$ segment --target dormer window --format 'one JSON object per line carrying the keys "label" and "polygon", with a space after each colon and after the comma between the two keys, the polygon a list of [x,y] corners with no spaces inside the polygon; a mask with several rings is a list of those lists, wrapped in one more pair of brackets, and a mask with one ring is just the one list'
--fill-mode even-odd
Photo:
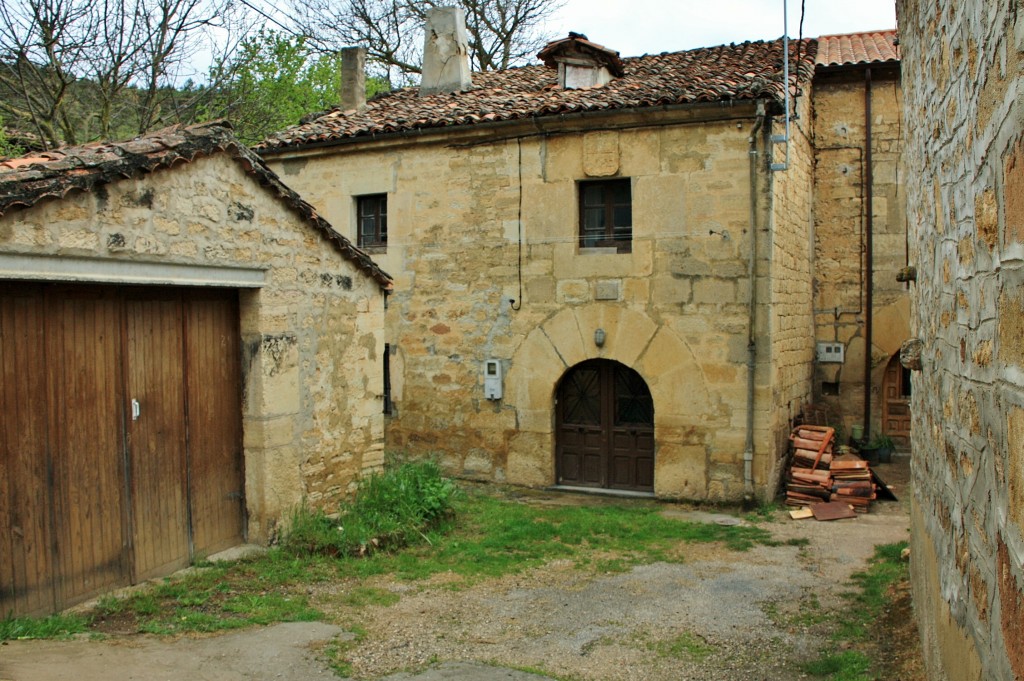
{"label": "dormer window", "polygon": [[619,57],[619,53],[603,46],[589,41],[585,35],[570,32],[568,37],[548,44],[538,55],[545,65],[558,70],[558,86],[565,89],[578,89],[602,86],[624,74],[623,64]]}

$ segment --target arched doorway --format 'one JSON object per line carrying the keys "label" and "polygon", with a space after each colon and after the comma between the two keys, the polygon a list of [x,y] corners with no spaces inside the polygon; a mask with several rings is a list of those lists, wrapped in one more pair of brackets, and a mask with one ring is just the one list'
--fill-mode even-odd
{"label": "arched doorway", "polygon": [[910,400],[911,394],[910,370],[905,368],[900,364],[898,353],[890,359],[886,368],[883,380],[883,432],[892,438],[897,445],[902,448],[909,448],[911,421]]}
{"label": "arched doorway", "polygon": [[557,389],[556,416],[556,469],[558,485],[605,488],[654,492],[654,415],[653,400],[645,381],[635,370],[612,360],[595,359],[585,361],[570,369],[563,377]]}

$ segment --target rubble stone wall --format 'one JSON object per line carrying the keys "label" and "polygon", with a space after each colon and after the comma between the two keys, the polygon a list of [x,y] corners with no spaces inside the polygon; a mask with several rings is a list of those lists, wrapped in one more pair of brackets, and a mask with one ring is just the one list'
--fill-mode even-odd
{"label": "rubble stone wall", "polygon": [[[843,363],[815,363],[815,403],[829,408],[848,435],[853,424],[864,424],[866,284],[867,176],[866,74],[863,68],[852,71],[818,72],[813,93],[813,118],[815,157],[814,232],[814,297],[815,337],[818,342],[840,343],[845,348]],[[896,275],[907,263],[907,243],[903,178],[901,170],[902,95],[898,70],[888,67],[871,70],[871,146],[873,285],[870,404],[872,417],[866,430],[874,435],[887,430],[883,420],[883,379],[886,366],[910,334],[908,284],[897,282]]]}
{"label": "rubble stone wall", "polygon": [[[555,393],[559,380],[571,367],[589,358],[611,358],[639,371],[653,394],[655,413],[655,491],[659,496],[733,501],[743,496],[750,235],[749,137],[755,123],[752,105],[737,105],[707,121],[692,112],[670,122],[662,113],[603,119],[601,131],[578,127],[540,135],[532,125],[500,134],[473,130],[427,133],[416,139],[349,144],[332,150],[267,158],[276,170],[350,237],[355,235],[355,197],[363,194],[388,193],[388,252],[374,256],[396,280],[387,315],[395,411],[387,423],[387,448],[419,455],[439,453],[448,469],[464,477],[536,486],[555,484]],[[578,241],[578,188],[581,181],[614,177],[631,178],[633,235],[632,253],[581,252]],[[756,489],[761,496],[775,491],[766,476],[779,456],[769,370],[758,372]],[[483,362],[498,358],[504,370],[504,399],[489,401],[483,396]],[[770,204],[762,195],[758,204],[758,224],[768,227]],[[767,362],[772,337],[761,337],[758,364]],[[599,347],[593,338],[600,328],[608,339]]]}
{"label": "rubble stone wall", "polygon": [[913,479],[915,491],[912,570],[915,602],[924,641],[929,679],[1024,680],[1024,356],[1024,104],[1021,74],[1024,49],[1024,8],[1019,1],[1003,3],[906,0],[898,4],[906,95],[905,120],[910,260],[919,270],[912,292],[914,334],[924,341],[923,370],[913,373]]}
{"label": "rubble stone wall", "polygon": [[0,251],[10,254],[61,256],[99,263],[110,261],[266,270],[262,288],[240,290],[240,328],[243,353],[243,441],[249,535],[253,541],[266,540],[292,507],[305,500],[323,506],[345,494],[359,475],[383,463],[382,365],[384,318],[383,293],[377,283],[357,270],[310,224],[263,188],[225,153],[143,176],[114,182],[93,193],[74,193],[60,200],[45,201],[29,209],[12,211],[0,219]]}

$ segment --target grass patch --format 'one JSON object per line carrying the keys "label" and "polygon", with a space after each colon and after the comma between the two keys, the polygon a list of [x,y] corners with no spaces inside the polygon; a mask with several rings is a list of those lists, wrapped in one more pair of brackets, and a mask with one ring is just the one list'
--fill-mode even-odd
{"label": "grass patch", "polygon": [[353,676],[354,669],[348,655],[367,637],[367,630],[361,625],[349,622],[345,627],[349,632],[347,636],[339,637],[325,647],[324,651],[328,664],[338,677],[348,678]]}
{"label": "grass patch", "polygon": [[290,531],[282,544],[292,553],[365,556],[381,550],[398,548],[425,540],[430,543],[427,531],[438,526],[454,514],[453,504],[460,492],[452,480],[443,477],[436,463],[429,461],[408,461],[369,476],[361,482],[354,499],[342,505],[336,518],[302,506],[293,513]]}
{"label": "grass patch", "polygon": [[701,638],[689,632],[684,632],[670,639],[652,642],[648,647],[660,657],[681,660],[702,661],[714,651],[713,647],[709,645]]}
{"label": "grass patch", "polygon": [[338,598],[338,602],[342,604],[354,607],[377,606],[382,606],[386,607],[398,602],[400,599],[400,595],[385,590],[372,587],[364,587],[360,586],[352,589]]}
{"label": "grass patch", "polygon": [[63,639],[88,630],[89,618],[79,615],[66,615],[58,614],[43,618],[33,618],[25,617],[0,619],[0,641],[13,640],[40,639]]}
{"label": "grass patch", "polygon": [[194,632],[213,632],[286,621],[313,621],[321,618],[323,614],[310,606],[306,597],[288,588],[278,589],[283,584],[298,584],[325,576],[317,570],[319,562],[307,561],[303,570],[291,570],[287,572],[293,581],[282,582],[282,561],[282,557],[272,552],[265,556],[193,571],[169,578],[154,586],[122,598],[106,597],[101,599],[93,615],[92,627],[100,631],[130,631],[166,635]]}
{"label": "grass patch", "polygon": [[[88,630],[108,634],[143,632],[170,634],[219,631],[277,622],[318,620],[325,616],[309,603],[310,585],[337,580],[357,580],[384,573],[399,579],[420,580],[441,573],[455,574],[451,588],[530,569],[554,560],[570,560],[578,567],[609,573],[626,571],[637,565],[660,561],[681,561],[686,544],[717,542],[737,552],[774,541],[768,531],[756,526],[728,526],[689,522],[661,515],[662,506],[651,504],[536,506],[482,492],[463,494],[432,462],[399,463],[366,480],[351,503],[344,504],[336,516],[303,508],[295,512],[295,523],[280,545],[259,556],[215,564],[203,560],[200,566],[121,598],[105,597],[89,616],[76,620],[6,620],[1,630],[3,637],[53,637]],[[392,605],[400,596],[385,590],[356,585],[338,598],[338,604],[355,608]]]}
{"label": "grass patch", "polygon": [[539,507],[502,499],[486,494],[471,494],[460,500],[457,520],[444,528],[448,533],[436,532],[426,535],[429,541],[400,552],[389,554],[382,552],[367,559],[352,562],[349,567],[357,576],[391,573],[408,580],[423,579],[440,572],[453,572],[471,581],[515,573],[558,559],[572,559],[580,566],[589,564],[602,571],[620,572],[642,563],[678,560],[676,548],[682,543],[720,542],[732,550],[743,551],[772,540],[770,533],[762,528],[685,522],[663,516],[658,507],[605,505],[589,506]]}
{"label": "grass patch", "polygon": [[803,670],[814,676],[826,677],[832,681],[870,681],[875,678],[871,673],[871,661],[865,653],[855,650],[848,650],[842,652],[825,655],[805,665]]}
{"label": "grass patch", "polygon": [[834,628],[833,640],[837,648],[854,646],[840,652],[829,652],[805,665],[804,669],[807,673],[834,681],[869,681],[874,678],[871,659],[863,649],[871,639],[873,631],[889,602],[888,592],[891,586],[907,577],[907,564],[900,559],[907,542],[876,546],[874,555],[867,569],[852,576],[852,583],[855,589],[843,595],[850,606],[841,608],[834,614],[832,621]]}

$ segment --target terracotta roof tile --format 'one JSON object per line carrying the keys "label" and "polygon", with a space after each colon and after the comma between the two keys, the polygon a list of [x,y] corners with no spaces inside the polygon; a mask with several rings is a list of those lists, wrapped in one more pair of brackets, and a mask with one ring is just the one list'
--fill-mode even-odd
{"label": "terracotta roof tile", "polygon": [[897,63],[901,60],[896,29],[887,30],[823,36],[818,39],[817,65],[821,67],[876,64],[881,63]]}
{"label": "terracotta roof tile", "polygon": [[[553,116],[574,112],[605,111],[705,102],[763,99],[782,101],[782,40],[750,42],[622,59],[624,75],[601,87],[566,90],[558,87],[556,70],[539,64],[505,70],[473,73],[474,88],[465,92],[419,96],[417,88],[406,88],[375,97],[362,111],[333,109],[269,137],[256,148],[263,152],[346,139],[399,132]],[[807,39],[802,47],[799,73],[802,82],[811,79],[817,42]],[[791,53],[796,57],[796,41],[791,41]]]}
{"label": "terracotta roof tile", "polygon": [[239,142],[225,121],[189,126],[174,126],[126,142],[96,143],[78,147],[69,147],[0,162],[0,217],[14,209],[30,207],[47,198],[59,199],[75,191],[88,192],[108,183],[165,169],[218,153],[227,153],[263,186],[319,231],[344,257],[386,289],[391,287],[391,278],[364,252],[356,247],[317,213],[316,209],[283,183],[256,154]]}

